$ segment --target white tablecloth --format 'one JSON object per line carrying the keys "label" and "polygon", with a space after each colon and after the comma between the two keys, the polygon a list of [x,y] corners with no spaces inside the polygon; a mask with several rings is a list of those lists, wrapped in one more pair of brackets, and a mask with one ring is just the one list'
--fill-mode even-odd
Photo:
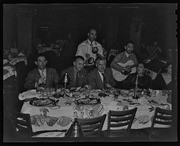
{"label": "white tablecloth", "polygon": [[[105,97],[101,97],[101,104],[93,105],[95,106],[91,105],[78,106],[73,102],[71,102],[75,99],[69,98],[59,98],[59,102],[58,102],[57,106],[49,107],[42,107],[34,106],[29,104],[29,101],[24,103],[21,110],[22,113],[29,113],[32,119],[33,116],[37,118],[38,116],[42,118],[51,117],[57,119],[55,124],[51,126],[48,126],[46,122],[39,122],[39,124],[33,124],[32,127],[33,131],[48,130],[52,130],[56,129],[63,130],[67,130],[71,126],[72,122],[75,117],[82,118],[90,118],[94,117],[90,114],[92,109],[98,109],[98,110],[103,107],[102,112],[100,112],[98,116],[105,114],[109,115],[108,114],[108,111],[111,110],[120,111],[124,110],[124,107],[128,107],[128,109],[132,109],[133,108],[138,107],[138,109],[135,116],[134,122],[132,125],[132,129],[138,129],[147,128],[151,126],[152,122],[152,118],[154,114],[155,109],[158,105],[158,107],[172,109],[171,104],[170,104],[166,102],[167,96],[160,95],[160,91],[159,94],[156,98],[158,103],[160,104],[152,104],[148,103],[145,97],[142,98],[138,100],[137,99],[133,99],[133,102],[138,104],[134,105],[130,105],[127,101],[124,101],[124,99],[132,99],[131,97],[123,97],[119,95],[120,96],[116,99],[113,95],[110,95]],[[58,120],[65,118],[63,117],[67,118],[72,119],[64,125],[60,124],[58,124]],[[108,116],[107,116],[104,123],[103,127],[103,131],[107,129],[107,120]],[[55,134],[54,137],[65,136],[62,134]],[[147,122],[145,123],[142,122],[142,121],[144,117]],[[161,105],[160,103],[164,103],[166,105]],[[48,136],[48,134],[44,135],[42,136]],[[22,94],[18,95],[22,97]],[[23,94],[27,96],[29,94]],[[68,103],[68,102],[72,104],[68,104]],[[31,93],[30,90],[29,93]]]}

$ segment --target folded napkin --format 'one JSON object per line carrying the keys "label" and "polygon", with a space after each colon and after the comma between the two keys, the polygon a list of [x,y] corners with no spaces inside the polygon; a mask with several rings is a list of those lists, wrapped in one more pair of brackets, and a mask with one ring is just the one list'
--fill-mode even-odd
{"label": "folded napkin", "polygon": [[35,98],[39,98],[42,96],[38,93],[37,93],[35,89],[31,90],[29,90],[25,92],[19,94],[19,100],[23,100],[32,98],[37,97]]}
{"label": "folded napkin", "polygon": [[26,56],[21,52],[17,55],[20,56]]}

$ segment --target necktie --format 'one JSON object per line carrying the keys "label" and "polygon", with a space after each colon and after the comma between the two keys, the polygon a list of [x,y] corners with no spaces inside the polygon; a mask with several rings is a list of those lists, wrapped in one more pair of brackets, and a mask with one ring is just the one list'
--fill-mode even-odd
{"label": "necktie", "polygon": [[76,73],[75,86],[78,87],[79,87],[79,72]]}
{"label": "necktie", "polygon": [[46,79],[45,74],[45,70],[42,70],[41,75],[41,76],[44,80],[44,84]]}
{"label": "necktie", "polygon": [[92,49],[93,47],[93,45],[91,41],[90,45]]}
{"label": "necktie", "polygon": [[106,87],[107,82],[104,74],[105,73],[102,73],[103,79],[103,83],[105,89]]}
{"label": "necktie", "polygon": [[41,77],[44,78],[45,78],[45,74],[43,69],[41,72]]}

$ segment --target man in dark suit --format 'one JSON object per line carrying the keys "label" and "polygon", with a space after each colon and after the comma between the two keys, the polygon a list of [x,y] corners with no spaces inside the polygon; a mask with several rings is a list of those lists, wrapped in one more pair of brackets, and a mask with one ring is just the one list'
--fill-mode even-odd
{"label": "man in dark suit", "polygon": [[70,67],[66,69],[61,72],[61,77],[60,77],[62,81],[62,79],[65,73],[67,73],[69,77],[70,81],[68,86],[67,84],[67,88],[76,87],[84,87],[86,84],[86,77],[87,71],[88,70],[84,69],[84,58],[81,56],[76,56],[73,62],[73,66]]}
{"label": "man in dark suit", "polygon": [[37,66],[37,68],[29,72],[24,85],[24,88],[28,90],[31,89],[35,88],[42,84],[44,84],[46,88],[47,87],[56,87],[58,83],[59,79],[59,76],[56,70],[52,68],[46,68],[47,61],[44,55],[42,54],[38,54],[37,59],[35,62],[35,63]]}
{"label": "man in dark suit", "polygon": [[100,56],[96,58],[95,62],[96,68],[94,69],[90,72],[89,72],[87,77],[88,85],[90,85],[92,89],[102,89],[114,87],[116,83],[114,79],[112,74],[112,70],[110,68],[106,68],[106,59],[104,57]]}

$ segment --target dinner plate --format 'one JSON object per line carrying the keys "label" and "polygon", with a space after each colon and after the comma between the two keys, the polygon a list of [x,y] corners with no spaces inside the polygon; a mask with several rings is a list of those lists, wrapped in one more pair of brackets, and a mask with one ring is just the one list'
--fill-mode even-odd
{"label": "dinner plate", "polygon": [[43,98],[39,99],[35,98],[30,101],[30,105],[37,106],[45,106],[52,105],[55,101],[51,99],[47,98]]}
{"label": "dinner plate", "polygon": [[82,98],[75,100],[75,103],[78,105],[94,105],[100,103],[100,99],[96,98]]}

